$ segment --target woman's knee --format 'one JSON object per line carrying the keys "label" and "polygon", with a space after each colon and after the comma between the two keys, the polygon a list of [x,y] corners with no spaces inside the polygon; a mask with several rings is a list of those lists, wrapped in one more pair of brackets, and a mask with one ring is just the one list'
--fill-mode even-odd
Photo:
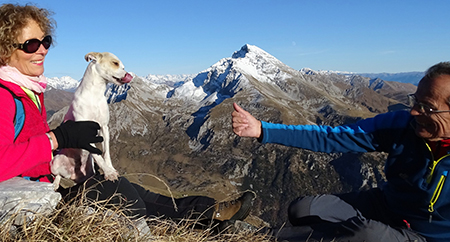
{"label": "woman's knee", "polygon": [[114,181],[105,180],[103,177],[97,177],[87,182],[86,183],[86,197],[94,201],[100,201],[100,204],[105,203],[103,204],[107,207],[113,206],[114,207],[124,208],[124,213],[128,215],[137,215],[142,216],[146,215],[146,209],[145,205],[135,188],[127,179],[123,177],[119,177],[118,180]]}

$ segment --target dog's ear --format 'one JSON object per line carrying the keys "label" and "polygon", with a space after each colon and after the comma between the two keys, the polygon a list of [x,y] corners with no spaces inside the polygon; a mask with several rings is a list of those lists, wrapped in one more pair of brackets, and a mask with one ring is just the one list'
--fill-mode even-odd
{"label": "dog's ear", "polygon": [[85,60],[88,62],[93,61],[97,61],[98,58],[102,58],[101,57],[102,54],[97,52],[91,52],[85,55]]}

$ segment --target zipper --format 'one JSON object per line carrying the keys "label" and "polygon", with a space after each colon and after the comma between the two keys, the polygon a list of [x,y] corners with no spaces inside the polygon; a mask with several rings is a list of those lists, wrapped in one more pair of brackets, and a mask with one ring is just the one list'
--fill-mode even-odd
{"label": "zipper", "polygon": [[428,210],[430,214],[429,217],[429,223],[431,223],[432,219],[432,214],[434,211],[434,206],[437,201],[438,200],[440,195],[447,176],[448,175],[448,171],[444,171],[441,176],[438,183],[436,188],[430,201]]}
{"label": "zipper", "polygon": [[434,172],[434,170],[438,162],[438,161],[435,160],[434,155],[431,148],[428,143],[424,140],[424,142],[428,149],[431,155],[432,164],[428,167],[429,171],[427,176],[426,179],[427,184],[429,184],[431,181],[432,176]]}
{"label": "zipper", "polygon": [[443,159],[449,156],[450,156],[450,154],[445,155],[440,158],[437,160],[435,160],[434,155],[430,146],[425,141],[425,143],[429,150],[431,154],[431,157],[433,161],[432,165],[430,165],[428,169],[429,169],[429,173],[426,179],[426,181],[428,184],[431,183],[431,179],[432,179],[434,172],[435,169],[438,163]]}
{"label": "zipper", "polygon": [[[448,174],[448,171],[443,171],[436,187],[435,191],[434,191],[431,199],[430,200],[428,209],[429,213],[429,223],[431,223],[433,218],[432,217],[434,211],[434,206],[440,196],[445,182]],[[435,172],[435,169],[439,162],[450,155],[450,154],[445,155],[440,158],[436,161],[435,158],[431,148],[427,142],[425,140],[425,143],[431,154],[432,161],[433,161],[428,168],[429,169],[429,173],[426,178],[427,185],[428,184],[430,184],[432,179]]]}

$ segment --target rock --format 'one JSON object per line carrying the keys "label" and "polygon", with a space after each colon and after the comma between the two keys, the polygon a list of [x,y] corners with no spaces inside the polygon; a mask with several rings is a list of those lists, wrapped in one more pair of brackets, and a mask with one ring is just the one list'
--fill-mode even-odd
{"label": "rock", "polygon": [[[129,239],[132,238],[138,238],[142,239],[145,238],[149,241],[154,239],[153,238],[150,229],[147,223],[145,218],[143,217],[137,219],[129,218],[123,215],[118,214],[110,210],[107,210],[102,213],[107,217],[113,216],[111,217],[120,221],[122,222],[120,223],[125,223],[132,222],[127,225],[130,232],[129,234],[125,234],[124,237]],[[94,207],[87,207],[87,209],[86,213],[89,214],[93,214],[97,212]]]}
{"label": "rock", "polygon": [[61,199],[61,194],[53,190],[53,186],[51,183],[30,181],[20,177],[15,177],[0,183],[0,222],[4,222],[11,218],[12,215],[17,215],[14,219],[13,225],[22,225],[24,221],[30,221],[34,218],[34,214],[38,213],[43,214],[52,212],[54,210]]}
{"label": "rock", "polygon": [[[36,214],[44,215],[49,214],[54,211],[61,199],[61,194],[53,190],[53,183],[30,181],[20,177],[14,177],[14,178],[1,182],[0,183],[0,223],[9,222],[11,225],[10,233],[14,234],[18,227],[24,224],[24,222],[29,222],[33,220]],[[150,230],[144,218],[133,220],[129,223],[130,234],[124,235],[125,237],[136,238],[148,238],[148,242],[152,238]],[[94,208],[88,207],[86,213],[89,214],[96,212]],[[110,211],[105,211],[111,215],[119,217]],[[123,216],[124,221],[130,221],[124,217]]]}
{"label": "rock", "polygon": [[259,229],[256,227],[244,221],[238,220],[226,220],[220,223],[218,229],[221,231],[226,231],[231,233],[250,232],[257,232]]}
{"label": "rock", "polygon": [[133,220],[133,225],[135,228],[134,232],[135,230],[134,237],[137,238],[142,238],[144,237],[148,239],[153,239],[152,236],[150,229],[145,219],[143,218],[141,218],[137,220]]}

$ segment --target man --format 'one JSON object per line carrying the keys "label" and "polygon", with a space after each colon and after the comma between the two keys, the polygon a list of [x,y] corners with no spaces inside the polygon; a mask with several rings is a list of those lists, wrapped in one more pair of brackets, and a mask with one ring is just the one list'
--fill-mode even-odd
{"label": "man", "polygon": [[310,226],[315,232],[320,231],[321,239],[334,239],[340,241],[450,241],[450,181],[446,181],[450,165],[450,62],[443,62],[430,67],[419,83],[416,93],[409,95],[412,110],[387,113],[349,125],[334,127],[310,125],[293,125],[273,124],[258,120],[234,103],[233,130],[237,135],[244,137],[255,137],[263,143],[274,143],[323,152],[361,152],[381,151],[389,153],[385,166],[386,182],[382,187],[354,193],[300,197],[292,202],[288,210],[289,221],[295,226]]}

